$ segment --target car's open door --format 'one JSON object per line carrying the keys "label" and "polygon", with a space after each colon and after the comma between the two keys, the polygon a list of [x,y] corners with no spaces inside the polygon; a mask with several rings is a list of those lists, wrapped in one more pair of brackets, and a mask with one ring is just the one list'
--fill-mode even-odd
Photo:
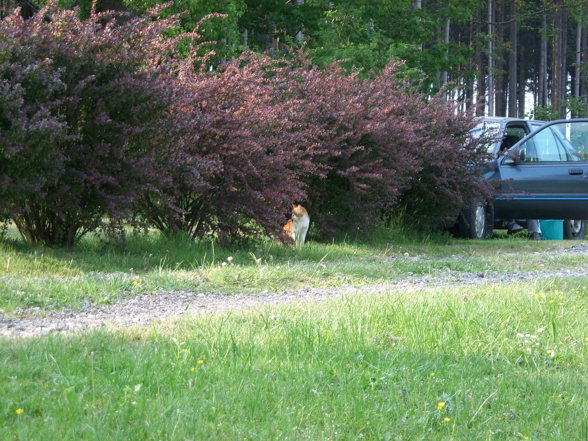
{"label": "car's open door", "polygon": [[588,219],[588,119],[579,119],[553,122],[532,133],[518,143],[498,162],[501,181],[499,192],[495,204],[495,216],[546,219]]}

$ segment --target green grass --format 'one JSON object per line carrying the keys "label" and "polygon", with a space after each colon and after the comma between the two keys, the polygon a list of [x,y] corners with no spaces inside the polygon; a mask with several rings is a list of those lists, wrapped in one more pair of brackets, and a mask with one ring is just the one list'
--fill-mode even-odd
{"label": "green grass", "polygon": [[426,274],[439,270],[474,272],[577,268],[584,264],[584,256],[564,253],[546,258],[540,251],[551,248],[570,246],[572,242],[551,242],[537,243],[523,239],[501,238],[496,240],[478,241],[454,240],[445,235],[418,236],[403,230],[388,230],[371,242],[339,242],[331,244],[310,243],[301,249],[288,248],[269,240],[243,247],[221,248],[213,242],[194,242],[181,237],[165,238],[153,233],[146,236],[130,236],[124,249],[106,244],[96,237],[89,237],[72,249],[50,249],[23,244],[12,228],[6,238],[0,241],[0,311],[10,315],[16,308],[37,307],[42,311],[65,307],[77,308],[85,300],[97,303],[111,303],[120,298],[162,290],[177,290],[220,291],[230,293],[272,291],[310,286],[335,286],[380,283],[405,277],[407,273]]}
{"label": "green grass", "polygon": [[[423,290],[414,292],[351,296],[321,304],[293,305],[188,318],[127,331],[96,331],[79,335],[0,340],[0,440],[22,441],[137,440],[391,440],[395,441],[432,440],[513,440],[586,441],[588,437],[587,371],[588,367],[588,276],[562,279],[552,278],[532,282]],[[18,308],[36,306],[42,311],[79,305],[84,301],[111,303],[119,298],[162,289],[188,289],[234,293],[321,286],[366,285],[442,270],[474,273],[585,268],[585,254],[542,252],[574,246],[574,242],[539,242],[503,237],[486,241],[459,241],[444,235],[419,236],[403,230],[388,230],[372,241],[341,241],[331,244],[311,243],[299,250],[264,241],[241,248],[222,248],[211,242],[193,242],[180,238],[162,238],[155,234],[129,238],[126,248],[116,248],[90,236],[72,249],[50,249],[25,245],[12,229],[0,243],[0,314],[18,314]]]}
{"label": "green grass", "polygon": [[95,332],[78,336],[1,341],[0,353],[0,439],[5,440],[352,440],[517,440],[582,441],[588,438],[588,386],[586,376],[588,365],[588,321],[586,317],[588,276],[584,278],[470,288],[423,290],[419,292],[352,296],[322,304],[294,305],[226,315],[212,315],[123,332]]}

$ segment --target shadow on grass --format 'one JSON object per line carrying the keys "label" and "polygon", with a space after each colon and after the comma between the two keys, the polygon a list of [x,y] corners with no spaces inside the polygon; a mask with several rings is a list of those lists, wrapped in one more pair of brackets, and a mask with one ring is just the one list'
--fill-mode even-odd
{"label": "shadow on grass", "polygon": [[282,245],[275,240],[268,238],[232,246],[221,246],[214,240],[193,240],[182,234],[167,236],[154,232],[143,234],[128,234],[123,245],[116,245],[103,239],[98,235],[88,235],[72,248],[51,248],[26,243],[19,236],[15,228],[9,228],[7,236],[0,238],[0,256],[5,253],[7,260],[11,254],[21,256],[27,263],[44,260],[44,266],[53,266],[58,273],[60,266],[66,265],[69,270],[74,269],[85,272],[127,272],[142,273],[157,270],[188,270],[221,264],[229,259],[235,264],[245,266],[254,266],[261,263],[348,261],[383,258],[406,253],[444,256],[456,253],[470,255],[492,254],[497,250],[501,251],[535,249],[542,244],[507,237],[502,239],[477,241],[452,238],[448,233],[437,231],[424,232],[405,226],[394,226],[390,228],[381,228],[370,235],[342,235],[327,244],[312,240],[300,249]]}

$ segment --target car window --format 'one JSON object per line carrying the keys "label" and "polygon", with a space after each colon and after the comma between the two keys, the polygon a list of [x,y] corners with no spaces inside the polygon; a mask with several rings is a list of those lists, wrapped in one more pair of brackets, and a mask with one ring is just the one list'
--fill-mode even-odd
{"label": "car window", "polygon": [[518,125],[514,126],[510,126],[506,127],[505,134],[505,136],[518,137],[516,138],[521,139],[526,136],[527,132],[524,126],[521,126]]}
{"label": "car window", "polygon": [[564,146],[569,153],[577,158],[573,160],[588,161],[588,124],[587,120],[582,122],[562,123],[553,126],[556,135],[558,139]]}
{"label": "car window", "polygon": [[500,154],[511,147],[526,136],[527,133],[525,127],[518,125],[512,125],[507,127],[506,127],[502,141],[499,148],[499,154]]}
{"label": "car window", "polygon": [[551,126],[537,133],[531,138],[521,145],[520,151],[521,153],[520,157],[523,162],[576,162],[586,160],[586,151],[584,146],[580,152],[573,142],[579,145],[587,138],[584,136],[579,136],[578,127],[567,125],[562,123]]}

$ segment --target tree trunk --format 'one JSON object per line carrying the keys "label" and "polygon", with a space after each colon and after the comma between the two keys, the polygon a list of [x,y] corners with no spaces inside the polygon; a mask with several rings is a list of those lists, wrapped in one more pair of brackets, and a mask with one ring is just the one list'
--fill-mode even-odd
{"label": "tree trunk", "polygon": [[495,101],[495,116],[506,117],[506,90],[508,79],[505,69],[506,50],[505,47],[505,35],[503,22],[505,18],[504,9],[499,3],[495,3],[495,21],[497,22],[494,26],[494,32],[496,36],[495,47],[494,65]]}
{"label": "tree trunk", "polygon": [[526,74],[526,55],[525,46],[521,45],[518,51],[519,55],[518,70],[519,70],[518,81],[518,99],[517,114],[512,115],[521,118],[525,118],[526,96],[526,85],[527,81]]}
{"label": "tree trunk", "polygon": [[494,19],[494,0],[488,0],[488,59],[487,63],[488,69],[488,79],[487,84],[488,116],[495,116],[495,101],[494,92],[495,92],[494,77],[494,27],[493,23]]}
{"label": "tree trunk", "polygon": [[565,56],[565,34],[566,30],[565,21],[565,10],[562,0],[558,0],[553,19],[554,35],[552,42],[552,68],[551,76],[552,106],[560,118],[565,116],[564,100],[566,93],[566,76],[567,72]]}
{"label": "tree trunk", "polygon": [[518,102],[517,96],[518,88],[517,86],[518,80],[517,72],[518,74],[518,26],[516,18],[517,14],[516,5],[513,1],[512,6],[512,17],[513,21],[510,25],[510,44],[511,44],[509,56],[508,75],[508,116],[517,118],[518,114],[517,110]]}
{"label": "tree trunk", "polygon": [[580,96],[580,73],[581,55],[582,27],[580,19],[577,24],[576,33],[576,44],[575,57],[574,80],[574,88],[573,95],[577,100]]}
{"label": "tree trunk", "polygon": [[546,107],[548,103],[547,88],[547,50],[548,46],[547,41],[547,15],[545,12],[542,16],[542,27],[540,33],[540,54],[538,86],[538,90],[537,95],[538,95],[537,102],[538,106]]}
{"label": "tree trunk", "polygon": [[560,62],[561,70],[560,81],[561,101],[560,114],[562,118],[566,118],[566,99],[568,95],[568,54],[567,50],[568,46],[568,27],[569,15],[567,6],[566,6],[565,1],[562,6],[562,16],[561,20],[562,24],[561,35],[561,64]]}
{"label": "tree trunk", "polygon": [[584,102],[588,104],[588,66],[586,63],[588,60],[588,26],[584,26],[582,34],[582,56],[581,60],[584,65],[580,69],[580,93],[583,98]]}
{"label": "tree trunk", "polygon": [[[414,4],[414,8],[417,10],[423,9],[422,8],[422,0],[416,0]],[[423,47],[422,43],[419,43],[419,51],[421,51],[422,53]]]}
{"label": "tree trunk", "polygon": [[[446,53],[448,52],[448,48],[450,40],[450,32],[451,20],[447,18],[444,31],[444,43],[446,46]],[[443,71],[441,77],[443,86],[444,84],[445,86],[448,82],[448,73],[445,69],[445,71]],[[447,56],[446,54],[446,58],[447,60]]]}
{"label": "tree trunk", "polygon": [[[487,69],[485,65],[485,57],[484,57],[482,45],[478,44],[475,51],[476,78],[476,84],[475,86],[477,95],[476,98],[476,116],[484,116],[487,102],[486,89],[486,81]],[[483,18],[482,16],[484,11],[478,10],[476,17],[475,35],[483,34],[482,22]]]}
{"label": "tree trunk", "polygon": [[[304,37],[304,31],[305,30],[301,29],[296,33],[295,37],[296,41],[301,42],[303,41]],[[296,4],[298,8],[299,7],[304,4],[304,0],[296,0]]]}
{"label": "tree trunk", "polygon": [[561,47],[561,37],[560,33],[561,19],[560,21],[561,13],[559,6],[554,13],[553,23],[554,31],[554,36],[552,42],[552,55],[551,78],[552,87],[551,88],[551,102],[553,107],[557,109],[560,104],[560,79],[561,71],[560,67],[561,57],[560,53]]}
{"label": "tree trunk", "polygon": [[[466,111],[470,111],[474,104],[475,94],[475,82],[473,76],[466,74],[465,80],[466,94]],[[474,29],[473,20],[470,20],[469,27],[468,45],[470,48],[473,47],[473,41]],[[468,69],[470,69],[474,66],[477,66],[476,59],[476,51],[470,54],[469,58]]]}

